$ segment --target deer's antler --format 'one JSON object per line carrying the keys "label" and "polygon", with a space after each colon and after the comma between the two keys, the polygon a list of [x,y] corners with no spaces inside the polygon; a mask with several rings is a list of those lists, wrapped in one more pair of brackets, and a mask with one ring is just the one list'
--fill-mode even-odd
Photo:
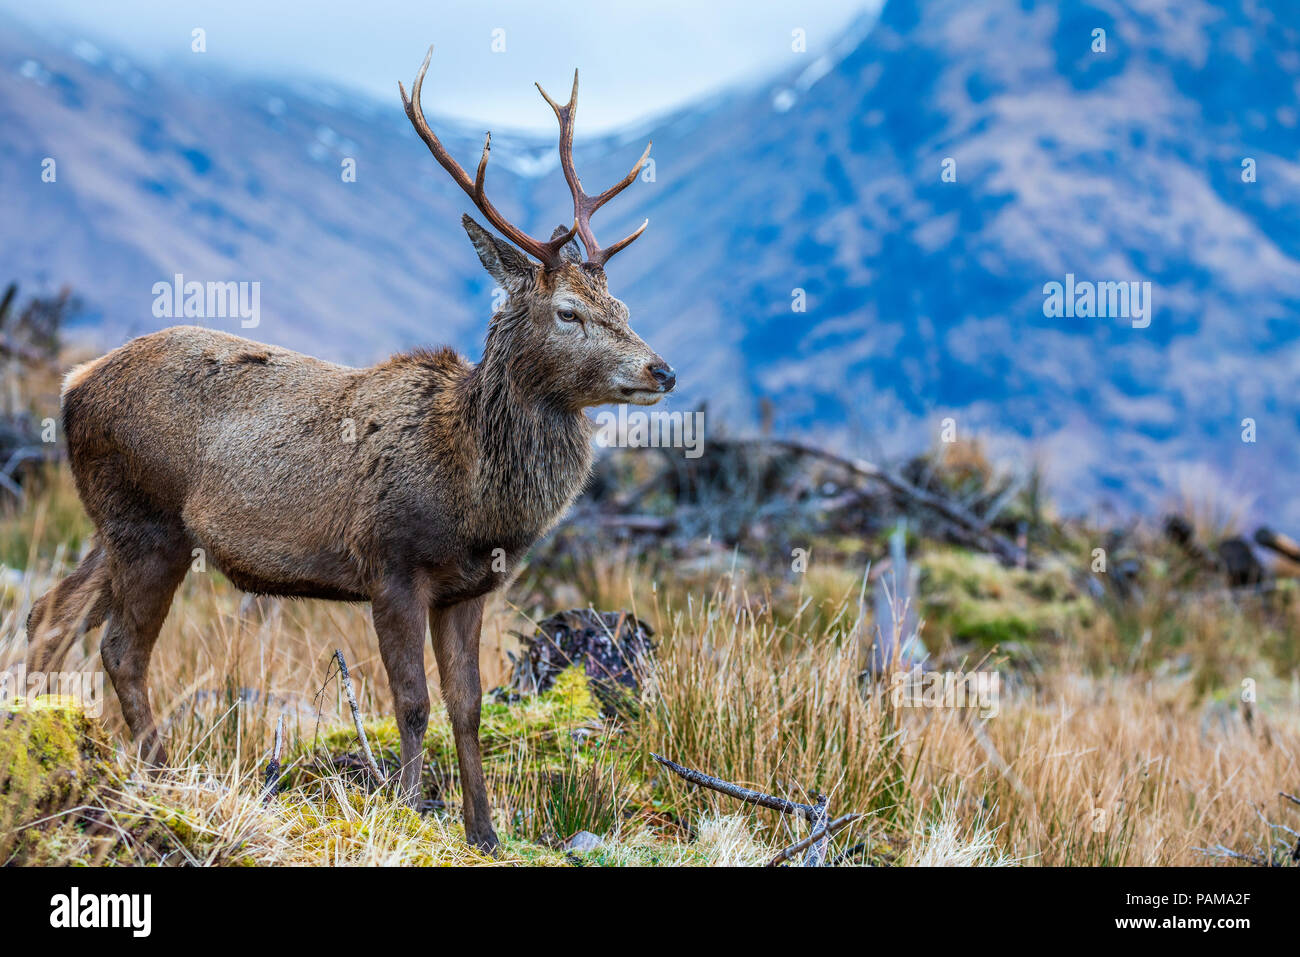
{"label": "deer's antler", "polygon": [[562,168],[572,193],[574,204],[575,229],[586,249],[589,264],[603,266],[613,255],[627,246],[641,234],[648,224],[648,219],[630,235],[606,248],[600,247],[591,229],[590,218],[593,213],[633,182],[649,157],[651,147],[649,143],[639,160],[623,179],[597,196],[591,197],[583,190],[573,162],[572,153],[578,84],[578,73],[576,69],[569,101],[561,107],[536,83],[538,90],[554,111],[560,124],[559,153]]}
{"label": "deer's antler", "polygon": [[486,136],[480,161],[473,181],[449,153],[425,120],[420,103],[421,88],[434,50],[431,45],[415,80],[409,99],[400,80],[399,86],[405,110],[412,124],[437,161],[466,193],[493,226],[520,249],[538,259],[548,269],[557,267],[561,263],[560,251],[574,236],[578,225],[548,241],[542,241],[528,235],[509,222],[486,197],[484,189],[485,174],[490,152],[490,131]]}

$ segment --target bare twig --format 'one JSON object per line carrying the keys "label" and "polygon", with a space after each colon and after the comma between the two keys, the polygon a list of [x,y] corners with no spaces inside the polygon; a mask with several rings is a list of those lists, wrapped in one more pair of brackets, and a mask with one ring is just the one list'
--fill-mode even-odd
{"label": "bare twig", "polygon": [[381,785],[385,783],[385,777],[380,770],[372,754],[364,728],[352,683],[341,648],[336,650],[334,656],[340,669],[341,677],[360,743],[362,753],[365,763],[377,782]]}
{"label": "bare twig", "polygon": [[280,713],[275,731],[273,752],[265,771],[263,795],[263,803],[269,803],[279,792],[281,768],[280,759],[282,744],[282,738],[284,715]]}
{"label": "bare twig", "polygon": [[17,447],[9,456],[0,472],[5,476],[12,477],[15,473],[19,465],[26,461],[35,461],[52,462],[61,459],[61,454],[58,449],[47,446],[30,445]]}
{"label": "bare twig", "polygon": [[980,521],[985,528],[989,527],[996,519],[1003,509],[1023,491],[1028,481],[1027,477],[1021,476],[1010,481],[988,506],[981,517]]}
{"label": "bare twig", "polygon": [[813,799],[814,815],[812,822],[812,831],[814,836],[820,829],[822,836],[813,840],[808,846],[807,852],[802,863],[806,867],[812,867],[821,866],[824,862],[830,834],[826,833],[829,816],[827,806],[827,797],[815,791],[811,791],[809,796]]}
{"label": "bare twig", "polygon": [[[781,851],[769,862],[768,866],[777,866],[796,855],[803,850],[828,841],[837,833],[864,815],[853,813],[841,817],[828,824],[824,823],[806,837]],[[810,864],[805,857],[804,866],[815,866]]]}
{"label": "bare twig", "polygon": [[809,821],[814,821],[817,811],[814,806],[790,801],[730,783],[697,770],[687,768],[651,752],[653,759],[690,783],[717,791],[746,803],[757,805],[784,813],[797,815]]}
{"label": "bare twig", "polygon": [[1220,844],[1210,848],[1195,848],[1193,849],[1213,857],[1241,860],[1256,866],[1267,867],[1271,866],[1269,861],[1250,855],[1237,852]]}
{"label": "bare twig", "polygon": [[10,336],[2,336],[0,340],[0,356],[14,358],[30,365],[57,369],[58,365],[52,357],[18,341]]}

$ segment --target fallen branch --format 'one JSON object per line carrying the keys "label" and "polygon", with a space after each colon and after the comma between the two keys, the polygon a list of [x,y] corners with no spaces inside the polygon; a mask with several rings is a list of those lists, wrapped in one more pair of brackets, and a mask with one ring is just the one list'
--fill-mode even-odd
{"label": "fallen branch", "polygon": [[830,462],[860,477],[880,482],[896,494],[932,510],[963,530],[977,547],[994,554],[1006,564],[1016,564],[1022,560],[1022,552],[1014,543],[995,533],[988,530],[984,521],[940,495],[914,485],[897,475],[869,462],[844,457],[794,440],[778,439],[745,440],[750,444],[779,447],[798,455],[817,458]]}
{"label": "fallen branch", "polygon": [[[806,837],[782,850],[766,865],[773,868],[790,859],[803,850],[818,844],[828,843],[830,838],[863,816],[857,812],[840,817],[831,823],[825,823]],[[811,864],[806,857],[803,866],[821,866],[820,863]],[[846,857],[849,851],[837,857],[837,861]]]}
{"label": "fallen branch", "polygon": [[802,865],[808,867],[825,866],[830,837],[864,815],[855,813],[846,815],[828,824],[827,797],[814,791],[808,791],[815,803],[811,804],[790,801],[737,785],[693,769],[685,767],[652,752],[651,757],[657,762],[692,784],[710,789],[742,801],[803,818],[811,823],[811,833],[805,838],[781,851],[767,866],[776,866],[807,849]]}
{"label": "fallen branch", "polygon": [[273,752],[265,771],[263,794],[263,803],[268,805],[279,792],[281,769],[280,758],[282,746],[282,736],[284,717],[282,712],[278,719],[274,739]]}
{"label": "fallen branch", "polygon": [[25,500],[25,493],[22,487],[15,479],[15,474],[19,466],[25,461],[36,461],[51,462],[58,461],[61,457],[59,449],[43,446],[21,446],[14,450],[0,470],[0,487],[9,492],[21,503]]}
{"label": "fallen branch", "polygon": [[692,784],[714,790],[746,803],[757,805],[781,812],[802,817],[811,822],[815,820],[817,808],[811,805],[790,801],[730,783],[699,771],[685,767],[652,752],[650,757]]}
{"label": "fallen branch", "polygon": [[334,656],[340,669],[341,677],[360,743],[364,762],[378,784],[383,785],[386,779],[380,770],[372,754],[363,725],[356,697],[343,654],[341,649],[336,649]]}
{"label": "fallen branch", "polygon": [[1192,848],[1195,850],[1206,855],[1223,859],[1229,859],[1240,860],[1255,866],[1266,867],[1271,866],[1270,862],[1255,856],[1241,853],[1228,848],[1219,843],[1212,848]]}
{"label": "fallen branch", "polygon": [[0,473],[0,487],[11,493],[20,504],[25,500],[25,493],[20,485],[7,475]]}
{"label": "fallen branch", "polygon": [[1257,543],[1294,562],[1300,562],[1300,544],[1283,534],[1275,532],[1267,527],[1261,527],[1256,530],[1254,537]]}
{"label": "fallen branch", "polygon": [[612,512],[600,507],[572,508],[556,527],[566,527],[593,524],[609,530],[624,530],[635,533],[645,533],[659,535],[671,534],[679,524],[674,518],[645,514],[624,514]]}
{"label": "fallen branch", "polygon": [[673,519],[650,515],[614,515],[602,514],[597,516],[597,520],[601,526],[611,529],[625,529],[635,532],[644,532],[660,534],[667,534],[675,529],[676,524]]}
{"label": "fallen branch", "polygon": [[1021,476],[1007,483],[1006,487],[999,493],[985,509],[980,519],[984,528],[988,528],[1005,508],[1012,501],[1022,492],[1028,483],[1028,478]]}

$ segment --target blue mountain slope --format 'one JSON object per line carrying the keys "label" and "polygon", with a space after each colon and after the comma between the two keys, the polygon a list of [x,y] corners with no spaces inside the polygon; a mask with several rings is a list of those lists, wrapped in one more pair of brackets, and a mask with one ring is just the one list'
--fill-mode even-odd
{"label": "blue mountain slope", "polygon": [[[7,229],[3,233],[8,271],[21,279],[71,283],[93,308],[96,329],[107,342],[171,323],[154,317],[152,286],[177,274],[200,281],[261,282],[261,324],[249,335],[354,361],[367,361],[411,343],[433,341],[474,342],[491,309],[490,282],[477,266],[459,223],[463,195],[431,161],[423,144],[413,135],[396,99],[386,109],[327,89],[243,84],[208,69],[202,56],[174,72],[149,74],[82,41],[68,48],[13,27],[0,34],[0,171],[5,184]],[[495,189],[507,201],[527,183],[509,170],[510,142],[506,137],[493,172]],[[481,133],[450,129],[443,138],[462,156],[471,156],[481,144]],[[41,182],[43,157],[57,161],[57,182]],[[356,182],[343,182],[344,159],[356,160]]]}
{"label": "blue mountain slope", "polygon": [[[1296,398],[1300,289],[1300,147],[1298,30],[1259,4],[1134,4],[891,2],[868,37],[836,62],[807,69],[820,78],[802,91],[797,77],[707,118],[691,136],[655,143],[661,170],[696,148],[686,183],[652,201],[652,221],[692,221],[690,268],[711,273],[712,303],[738,325],[752,391],[775,397],[790,426],[840,422],[864,442],[892,449],[923,444],[946,414],[1008,446],[1030,444],[1042,452],[1058,485],[1079,492],[1079,505],[1098,497],[1159,497],[1189,477],[1226,482],[1228,497],[1244,495],[1300,521],[1288,477],[1300,463],[1300,405]],[[1154,311],[1146,329],[1123,320],[1045,317],[1043,286],[1069,273],[1084,281],[1150,281]],[[791,312],[791,288],[807,290],[808,312]],[[1241,442],[1243,418],[1257,420],[1258,442]],[[653,293],[650,279],[643,298],[695,293],[694,285]],[[1107,52],[1092,53],[1092,30],[1106,29]],[[1258,181],[1242,182],[1242,160],[1254,159]],[[956,160],[956,183],[940,180],[947,158]]]}
{"label": "blue mountain slope", "polygon": [[[889,0],[879,21],[855,24],[832,54],[815,61],[795,54],[786,76],[665,118],[650,129],[581,143],[577,160],[588,188],[617,180],[653,137],[654,181],[636,184],[595,219],[598,236],[617,239],[648,215],[652,228],[610,266],[611,284],[632,307],[635,326],[680,369],[680,407],[705,398],[729,422],[752,419],[760,395],[774,400],[781,428],[820,432],[866,453],[894,453],[928,444],[945,416],[987,437],[996,451],[1040,454],[1069,507],[1160,498],[1190,474],[1257,501],[1257,513],[1300,525],[1289,478],[1300,466],[1300,402],[1296,397],[1300,287],[1300,37],[1293,19],[1256,3],[1154,0],[1077,3]],[[95,329],[107,341],[167,323],[150,314],[152,284],[172,276],[262,281],[262,324],[251,335],[352,362],[408,344],[449,341],[474,353],[491,309],[491,290],[457,224],[467,204],[409,129],[396,98],[380,105],[336,91],[230,81],[196,63],[174,73],[147,73],[112,55],[11,29],[0,34],[0,181],[4,183],[6,265],[19,278],[72,283],[95,310]],[[552,158],[553,142],[495,136],[489,186],[499,205],[536,234],[570,218],[566,189]],[[1151,282],[1152,321],[1045,316],[1043,286],[1069,275],[1092,282]],[[482,131],[437,126],[464,165],[476,159]],[[58,184],[40,182],[40,160],[58,158]],[[340,181],[342,157],[357,158],[357,183]],[[1242,443],[1242,419],[1256,420],[1258,442]],[[1096,28],[1106,30],[1106,52],[1092,52]],[[1242,182],[1244,158],[1253,159],[1257,181]],[[956,182],[941,180],[945,160],[955,161]],[[800,289],[807,311],[791,309]]]}

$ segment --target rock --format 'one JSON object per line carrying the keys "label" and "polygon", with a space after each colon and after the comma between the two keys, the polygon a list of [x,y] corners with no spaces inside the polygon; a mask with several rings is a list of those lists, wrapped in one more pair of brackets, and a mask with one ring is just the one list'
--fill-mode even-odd
{"label": "rock", "polygon": [[598,849],[604,845],[603,839],[594,833],[585,830],[581,830],[572,835],[563,842],[562,848],[566,851],[574,853],[586,853]]}

